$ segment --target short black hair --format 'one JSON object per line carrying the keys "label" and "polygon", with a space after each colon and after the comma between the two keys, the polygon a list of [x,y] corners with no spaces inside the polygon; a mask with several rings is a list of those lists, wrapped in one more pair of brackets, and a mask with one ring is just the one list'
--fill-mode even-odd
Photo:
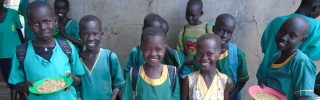
{"label": "short black hair", "polygon": [[69,8],[69,1],[67,0],[55,0],[54,3],[58,2],[59,1],[65,2],[67,7]]}
{"label": "short black hair", "polygon": [[232,15],[228,14],[224,13],[226,14],[220,14],[216,19],[216,20],[215,24],[220,23],[218,22],[229,20],[234,22],[235,24],[236,22],[236,21],[234,17]]}
{"label": "short black hair", "polygon": [[[161,16],[157,14],[153,13],[149,13],[151,14],[146,15],[144,19],[143,28],[144,29],[148,27],[150,27],[153,22],[159,22],[161,26],[163,24],[163,20]],[[159,28],[162,29],[162,26]]]}
{"label": "short black hair", "polygon": [[196,44],[197,47],[197,49],[200,44],[198,43],[202,43],[200,42],[207,40],[211,40],[215,42],[216,42],[217,45],[220,49],[221,47],[221,40],[219,36],[215,34],[211,33],[207,33],[199,37]]}
{"label": "short black hair", "polygon": [[202,0],[189,0],[187,4],[187,9],[188,7],[197,6],[199,9],[200,7],[201,12],[203,8],[203,4]]}
{"label": "short black hair", "polygon": [[80,19],[79,24],[80,30],[82,26],[82,25],[86,23],[87,22],[91,21],[95,21],[98,22],[99,26],[100,24],[100,28],[102,31],[102,22],[101,21],[97,16],[93,15],[86,15]]}
{"label": "short black hair", "polygon": [[166,39],[165,38],[165,34],[164,33],[160,28],[152,27],[148,27],[146,28],[142,31],[141,38],[141,39],[140,43],[143,44],[143,41],[149,36],[161,36],[159,37],[163,38],[164,42]]}
{"label": "short black hair", "polygon": [[35,11],[33,10],[36,10],[42,8],[47,8],[49,10],[50,14],[52,14],[55,18],[55,14],[54,11],[50,5],[44,2],[37,1],[33,1],[35,2],[30,3],[27,8],[27,14],[28,18],[32,15],[29,15]]}

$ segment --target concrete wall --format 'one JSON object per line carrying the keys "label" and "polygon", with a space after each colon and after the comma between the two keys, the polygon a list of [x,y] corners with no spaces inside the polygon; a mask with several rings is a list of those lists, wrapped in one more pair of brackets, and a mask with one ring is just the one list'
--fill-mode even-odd
{"label": "concrete wall", "polygon": [[[134,47],[138,45],[139,43],[141,31],[144,16],[150,13],[157,13],[169,22],[170,29],[167,36],[167,44],[173,47],[176,47],[177,41],[178,29],[187,23],[184,16],[186,4],[188,0],[70,0],[70,10],[69,17],[78,20],[85,15],[92,14],[100,17],[103,23],[105,33],[101,42],[101,46],[113,50],[118,56],[123,67],[130,50]],[[202,0],[204,3],[204,14],[200,19],[210,23],[214,23],[216,18],[219,14],[226,13],[232,14],[237,19],[237,26],[232,41],[237,44],[239,48],[245,52],[248,66],[248,70],[251,78],[242,91],[244,100],[249,100],[250,97],[247,91],[249,86],[258,84],[255,75],[258,67],[263,57],[260,45],[260,39],[267,24],[274,18],[281,15],[285,15],[293,13],[297,8],[301,0]],[[46,0],[52,5],[54,0]]]}

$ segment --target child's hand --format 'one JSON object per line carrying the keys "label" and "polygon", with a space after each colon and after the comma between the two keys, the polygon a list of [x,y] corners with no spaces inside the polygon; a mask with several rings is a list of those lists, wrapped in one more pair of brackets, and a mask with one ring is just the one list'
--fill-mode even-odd
{"label": "child's hand", "polygon": [[262,89],[266,87],[266,85],[262,83],[259,85]]}
{"label": "child's hand", "polygon": [[[74,81],[75,79],[74,80],[75,76],[69,71],[68,71],[66,75],[69,77],[71,77]],[[70,86],[65,89],[64,88],[64,92],[65,90],[67,93],[70,88]]]}
{"label": "child's hand", "polygon": [[[25,87],[28,91],[30,86],[34,86],[34,82],[30,81],[29,81],[25,83],[24,84]],[[42,94],[37,94],[31,93],[37,96],[40,96]]]}

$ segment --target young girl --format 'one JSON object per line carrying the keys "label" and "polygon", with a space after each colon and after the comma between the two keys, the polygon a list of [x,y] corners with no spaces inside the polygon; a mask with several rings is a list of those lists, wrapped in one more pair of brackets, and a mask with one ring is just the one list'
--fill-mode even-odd
{"label": "young girl", "polygon": [[223,100],[229,100],[229,89],[231,88],[232,82],[230,78],[228,78],[228,76],[224,74],[219,72],[216,68],[216,62],[218,59],[220,55],[221,40],[220,39],[217,35],[213,34],[205,34],[201,36],[200,36],[198,40],[196,45],[197,49],[196,59],[198,64],[200,65],[200,70],[193,73],[187,75],[185,79],[183,81],[181,88],[181,100],[218,100],[216,99]]}
{"label": "young girl", "polygon": [[81,48],[83,45],[81,41],[80,40],[79,31],[79,27],[78,22],[72,19],[68,18],[67,14],[69,10],[69,1],[67,0],[55,0],[54,4],[55,14],[57,15],[58,19],[58,28],[61,29],[57,32],[55,32],[55,34],[54,38],[63,40],[72,42],[72,43],[76,45],[76,46]]}
{"label": "young girl", "polygon": [[[73,86],[79,85],[81,81],[80,76],[84,74],[84,70],[78,55],[74,46],[65,42],[69,47],[69,51],[71,48],[71,55],[67,55],[63,50],[63,47],[58,44],[58,40],[53,39],[53,33],[55,28],[56,20],[54,13],[51,7],[47,4],[39,1],[35,1],[28,6],[27,11],[29,21],[28,23],[31,28],[34,32],[36,36],[36,40],[28,41],[26,45],[26,53],[24,61],[21,66],[17,57],[16,52],[13,58],[12,63],[12,67],[9,79],[9,83],[14,84],[17,91],[24,92],[29,92],[28,88],[33,85],[33,83],[45,78],[57,76],[65,76],[68,74],[73,80],[72,86],[68,90],[49,94],[37,95],[29,93],[28,98],[30,100],[76,100],[76,92]],[[69,74],[69,70],[71,73]]]}
{"label": "young girl", "polygon": [[25,41],[24,40],[21,30],[22,26],[20,21],[18,12],[14,10],[9,8],[6,8],[2,5],[4,4],[4,0],[0,0],[0,28],[1,26],[0,33],[0,67],[2,75],[5,81],[9,87],[11,91],[11,96],[12,100],[15,100],[16,94],[15,90],[13,85],[7,83],[11,68],[11,61],[12,61],[11,57],[13,56],[12,53],[12,52],[16,46],[22,44],[20,43]]}
{"label": "young girl", "polygon": [[161,29],[152,27],[147,27],[149,28],[144,29],[141,36],[141,50],[143,57],[146,62],[145,64],[139,67],[135,67],[131,68],[130,73],[126,78],[126,83],[124,92],[122,98],[124,100],[130,100],[134,99],[141,100],[180,100],[180,93],[179,86],[178,77],[175,71],[176,71],[174,66],[164,65],[159,62],[164,58],[164,54],[166,49],[165,44],[165,35]]}
{"label": "young girl", "polygon": [[[164,64],[177,66],[177,68],[180,68],[183,64],[184,60],[184,56],[183,53],[173,49],[167,45],[166,44],[166,48],[164,58],[164,59],[160,62]],[[130,68],[139,66],[145,64],[146,62],[143,58],[143,56],[140,49],[141,49],[140,46],[135,46],[131,51],[127,59],[126,64],[124,69],[125,75],[130,72]],[[169,28],[168,24],[162,17],[157,14],[151,13],[152,14],[148,14],[144,19],[144,22],[142,30],[148,27],[156,27],[162,29],[165,35],[167,31],[168,33]]]}
{"label": "young girl", "polygon": [[83,100],[115,100],[119,91],[119,89],[125,85],[125,81],[124,81],[121,68],[120,63],[116,54],[107,49],[100,48],[99,46],[101,38],[103,34],[103,28],[100,20],[98,17],[91,15],[87,15],[80,19],[81,38],[83,41],[86,48],[81,55],[81,60],[86,70],[84,75],[81,76],[81,96]]}

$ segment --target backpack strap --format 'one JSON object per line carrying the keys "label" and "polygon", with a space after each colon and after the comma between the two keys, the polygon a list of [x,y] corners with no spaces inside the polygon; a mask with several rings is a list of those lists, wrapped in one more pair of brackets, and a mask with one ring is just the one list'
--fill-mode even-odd
{"label": "backpack strap", "polygon": [[167,67],[169,74],[170,82],[170,86],[172,93],[174,92],[175,84],[176,68],[176,67],[171,65],[167,65]]}
{"label": "backpack strap", "polygon": [[137,60],[137,64],[141,63],[139,62],[140,60],[139,61],[141,52],[140,47],[140,46],[139,45],[137,46],[138,52],[137,58],[138,56]]}
{"label": "backpack strap", "polygon": [[69,59],[70,66],[72,63],[72,57],[71,53],[72,55],[72,50],[70,46],[67,42],[62,40],[56,39],[59,45],[63,51],[67,56]]}
{"label": "backpack strap", "polygon": [[133,95],[132,99],[133,97],[133,100],[135,100],[135,99],[137,95],[137,88],[136,87],[138,76],[140,72],[140,66],[136,66],[136,67],[131,68],[130,73],[130,79],[132,83]]}
{"label": "backpack strap", "polygon": [[108,55],[109,59],[109,66],[110,76],[113,81],[112,76],[112,61],[111,56],[113,52],[111,50],[109,53],[109,57]]}
{"label": "backpack strap", "polygon": [[207,23],[205,29],[207,34],[208,33],[208,29],[207,31],[208,27],[207,29],[208,25]]}
{"label": "backpack strap", "polygon": [[23,71],[23,73],[25,76],[26,79],[26,73],[24,69],[24,62],[26,55],[28,44],[28,42],[27,42],[25,43],[24,43],[16,47],[16,56],[19,62],[19,67],[18,68]]}
{"label": "backpack strap", "polygon": [[237,74],[238,65],[239,65],[238,61],[237,52],[237,48],[236,44],[230,43],[228,43],[228,51],[230,66],[230,68],[234,77],[233,78],[234,82],[237,83],[238,79]]}

